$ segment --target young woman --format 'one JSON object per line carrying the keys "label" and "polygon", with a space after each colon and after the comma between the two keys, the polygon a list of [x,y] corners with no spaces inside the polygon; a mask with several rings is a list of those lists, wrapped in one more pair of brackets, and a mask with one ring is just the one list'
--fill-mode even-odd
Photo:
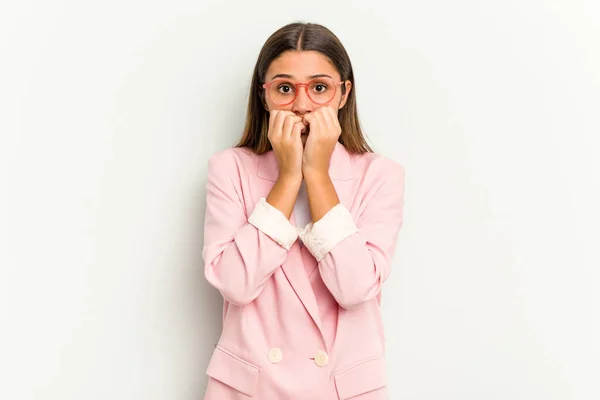
{"label": "young woman", "polygon": [[399,164],[373,152],[363,137],[357,115],[354,76],[349,57],[339,40],[329,29],[317,24],[293,23],[280,29],[268,38],[260,53],[253,73],[245,130],[239,144],[212,156],[208,162],[207,202],[203,254],[206,278],[224,297],[223,330],[207,369],[209,378],[205,400],[259,399],[264,400],[375,400],[388,399],[384,354],[384,333],[379,305],[382,284],[388,278],[398,235],[403,220],[404,186],[404,168]]}

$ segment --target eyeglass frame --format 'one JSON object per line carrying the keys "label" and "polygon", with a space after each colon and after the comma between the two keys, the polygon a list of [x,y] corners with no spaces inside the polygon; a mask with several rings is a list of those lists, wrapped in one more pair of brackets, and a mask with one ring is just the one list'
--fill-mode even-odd
{"label": "eyeglass frame", "polygon": [[[337,92],[337,87],[346,82],[344,80],[337,82],[330,78],[324,77],[317,77],[303,83],[292,83],[296,89],[301,86],[304,86],[307,97],[313,102],[321,105],[329,103],[335,96]],[[313,100],[308,91],[308,87],[310,83],[317,80],[329,80],[333,82],[334,86],[334,92],[330,100],[324,103],[320,103]],[[281,104],[275,102],[272,97],[269,89],[272,84],[278,81],[286,80],[288,78],[275,78],[269,82],[262,85],[262,86],[268,93],[269,98],[278,106],[285,106],[293,103],[297,98],[299,91],[300,90],[296,90],[294,98],[290,102]]]}

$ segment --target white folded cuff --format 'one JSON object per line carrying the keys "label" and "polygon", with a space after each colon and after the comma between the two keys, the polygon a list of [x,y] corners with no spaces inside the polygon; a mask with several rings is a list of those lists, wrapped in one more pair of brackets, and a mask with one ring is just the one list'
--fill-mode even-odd
{"label": "white folded cuff", "polygon": [[352,216],[342,203],[339,203],[332,208],[320,219],[316,223],[311,222],[303,229],[299,231],[299,236],[311,254],[315,257],[317,261],[321,261],[330,250],[341,241],[358,231]]}
{"label": "white folded cuff", "polygon": [[287,250],[289,250],[298,237],[298,230],[281,211],[267,202],[265,197],[260,199],[247,221],[267,235]]}

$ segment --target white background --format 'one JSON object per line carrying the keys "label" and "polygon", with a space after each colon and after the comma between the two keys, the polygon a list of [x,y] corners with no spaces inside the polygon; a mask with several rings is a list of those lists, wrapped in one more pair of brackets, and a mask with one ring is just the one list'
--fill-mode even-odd
{"label": "white background", "polygon": [[339,35],[354,63],[359,112],[364,130],[377,151],[402,163],[407,171],[405,217],[391,279],[385,284],[383,310],[386,324],[390,386],[392,400],[600,399],[600,210],[600,4],[594,0],[508,1],[285,2],[89,1],[3,1],[0,11],[0,398],[7,400],[201,400],[207,380],[204,372],[221,327],[221,297],[203,278],[202,251],[207,157],[235,143],[242,131],[251,74],[258,53],[269,34],[295,20],[323,23]]}

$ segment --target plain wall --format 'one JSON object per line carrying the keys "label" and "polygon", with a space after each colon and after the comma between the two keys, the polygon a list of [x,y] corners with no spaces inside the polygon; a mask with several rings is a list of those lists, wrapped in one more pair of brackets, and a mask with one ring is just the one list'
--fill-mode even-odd
{"label": "plain wall", "polygon": [[206,366],[221,329],[221,296],[204,281],[202,258],[207,160],[214,152],[234,145],[242,130],[251,75],[258,52],[269,35],[283,25],[298,20],[325,24],[341,38],[354,64],[359,113],[364,130],[375,150],[403,164],[406,169],[405,221],[399,239],[391,277],[384,287],[384,312],[391,396],[393,400],[600,399],[600,210],[600,4],[596,1],[449,1],[227,2],[113,0],[100,2],[64,1],[3,1],[0,12],[0,398],[8,400],[199,400],[204,392]]}

